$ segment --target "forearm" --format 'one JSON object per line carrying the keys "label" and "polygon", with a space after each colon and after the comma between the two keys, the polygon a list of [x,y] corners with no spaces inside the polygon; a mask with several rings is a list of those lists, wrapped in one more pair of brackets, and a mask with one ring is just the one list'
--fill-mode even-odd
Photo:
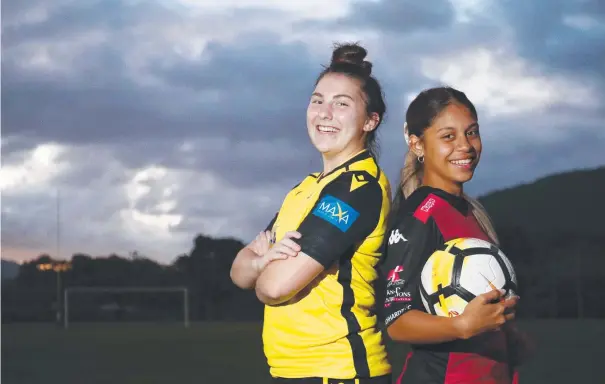
{"label": "forearm", "polygon": [[285,297],[286,292],[283,286],[278,279],[274,278],[272,273],[274,268],[268,268],[270,267],[274,267],[279,264],[279,260],[271,266],[268,266],[258,277],[255,287],[255,292],[257,297],[263,304],[270,305],[277,305],[287,301],[288,297]]}
{"label": "forearm", "polygon": [[234,284],[240,288],[245,289],[253,289],[260,274],[256,264],[257,258],[260,258],[252,250],[245,246],[237,255],[232,265],[230,276]]}
{"label": "forearm", "polygon": [[324,269],[321,264],[308,255],[301,251],[296,257],[271,262],[262,272],[257,280],[255,288],[258,299],[265,304],[270,305],[276,305],[281,304],[290,300],[317,277]]}
{"label": "forearm", "polygon": [[410,310],[395,320],[388,328],[388,333],[391,339],[396,341],[417,344],[429,344],[445,342],[466,338],[460,319],[456,317],[451,318],[432,315],[418,310]]}

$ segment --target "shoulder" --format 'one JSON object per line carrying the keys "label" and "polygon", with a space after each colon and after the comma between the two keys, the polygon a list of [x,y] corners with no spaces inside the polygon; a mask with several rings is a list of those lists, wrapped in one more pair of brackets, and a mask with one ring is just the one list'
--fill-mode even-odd
{"label": "shoulder", "polygon": [[409,196],[401,205],[399,209],[399,214],[403,216],[411,216],[417,220],[426,224],[437,213],[451,208],[450,202],[441,195],[440,191],[429,187],[420,187]]}
{"label": "shoulder", "polygon": [[386,175],[378,165],[373,157],[369,156],[354,162],[346,166],[343,170],[331,183],[348,185],[351,192],[362,189],[369,190],[380,190],[382,195],[390,201],[390,186],[389,181]]}
{"label": "shoulder", "polygon": [[386,175],[373,157],[370,156],[358,161],[353,163],[347,167],[346,172],[351,172],[355,174],[361,175],[368,176],[376,181],[380,185],[389,188],[389,181]]}
{"label": "shoulder", "polygon": [[310,183],[316,182],[318,175],[317,173],[313,173],[308,175],[299,182],[289,189],[288,194],[290,194],[299,190],[302,189],[306,188],[309,184]]}
{"label": "shoulder", "polygon": [[330,195],[335,196],[345,201],[353,201],[359,204],[368,204],[375,201],[380,202],[388,200],[384,184],[373,174],[363,169],[350,169],[344,170],[325,185],[322,190],[321,195]]}
{"label": "shoulder", "polygon": [[400,205],[397,210],[391,213],[393,216],[386,236],[390,236],[389,243],[391,246],[395,239],[408,235],[412,237],[420,234],[425,235],[437,231],[434,221],[431,216],[436,205],[436,202],[439,197],[434,194],[432,188],[420,187],[415,191],[404,201]]}

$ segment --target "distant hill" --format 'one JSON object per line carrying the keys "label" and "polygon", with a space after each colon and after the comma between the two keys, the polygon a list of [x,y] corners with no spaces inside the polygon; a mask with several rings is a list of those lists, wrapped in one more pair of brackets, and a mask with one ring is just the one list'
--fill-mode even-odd
{"label": "distant hill", "polygon": [[519,227],[528,234],[540,234],[571,233],[589,236],[605,236],[605,166],[594,169],[573,171],[549,176],[537,180],[531,183],[520,185],[491,193],[479,198],[493,219],[497,228],[515,226]]}
{"label": "distant hill", "polygon": [[19,272],[20,265],[14,262],[6,260],[1,260],[1,279],[3,280],[16,278]]}

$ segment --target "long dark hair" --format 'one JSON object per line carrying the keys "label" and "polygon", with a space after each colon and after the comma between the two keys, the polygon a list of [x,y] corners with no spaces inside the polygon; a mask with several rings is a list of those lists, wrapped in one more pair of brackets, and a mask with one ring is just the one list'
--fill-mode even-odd
{"label": "long dark hair", "polygon": [[[406,113],[406,129],[409,136],[414,135],[421,138],[427,128],[431,126],[435,118],[450,104],[457,103],[467,107],[474,119],[478,119],[477,111],[473,104],[463,92],[450,87],[438,87],[422,91],[410,104]],[[401,173],[401,182],[394,200],[392,216],[394,216],[399,207],[422,183],[424,170],[423,165],[412,151],[409,149]],[[462,195],[472,207],[473,214],[482,228],[494,243],[498,244],[498,238],[491,220],[483,206],[476,200],[467,195]]]}

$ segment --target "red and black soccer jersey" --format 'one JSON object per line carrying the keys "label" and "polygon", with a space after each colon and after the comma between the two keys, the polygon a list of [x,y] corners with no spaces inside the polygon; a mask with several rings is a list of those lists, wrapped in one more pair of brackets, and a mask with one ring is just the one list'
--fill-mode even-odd
{"label": "red and black soccer jersey", "polygon": [[[429,256],[446,242],[452,239],[464,237],[472,237],[490,241],[474,218],[469,203],[464,199],[434,188],[422,186],[405,200],[391,219],[386,238],[386,253],[383,267],[386,278],[386,294],[384,308],[385,324],[387,328],[400,316],[412,309],[426,312],[419,294],[419,288],[421,271]],[[412,351],[408,356],[398,382],[406,384],[433,384],[473,383],[510,384],[512,381],[510,368],[508,364],[505,333],[499,331],[486,333],[467,340],[459,340],[436,344],[412,345]]]}

